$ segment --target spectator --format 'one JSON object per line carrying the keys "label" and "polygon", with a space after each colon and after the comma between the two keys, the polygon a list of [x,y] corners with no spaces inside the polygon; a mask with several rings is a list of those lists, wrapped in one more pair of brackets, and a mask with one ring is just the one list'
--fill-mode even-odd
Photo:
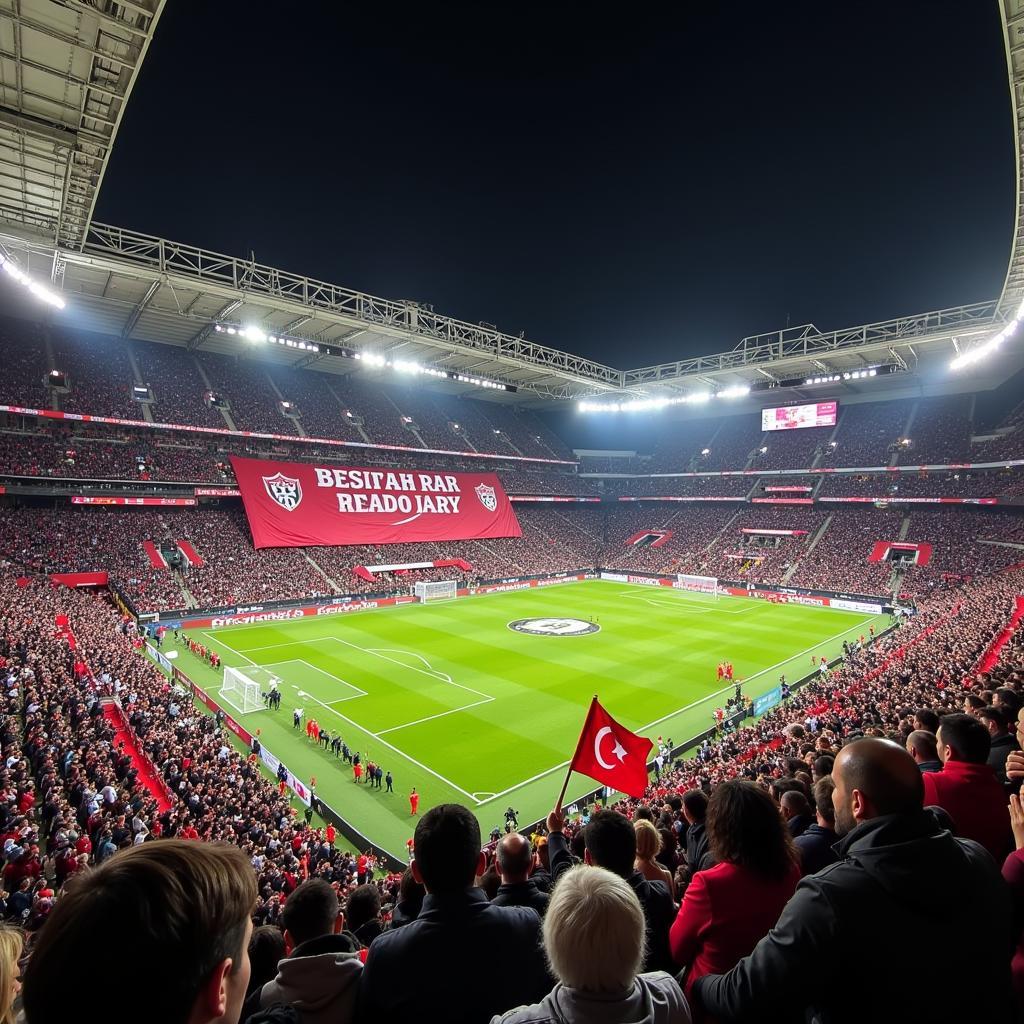
{"label": "spectator", "polygon": [[251,971],[246,996],[246,1006],[243,1010],[243,1021],[248,1015],[248,1001],[253,992],[257,992],[268,982],[276,976],[279,962],[286,956],[285,941],[281,929],[275,925],[263,925],[254,929],[248,948]]}
{"label": "spectator", "polygon": [[[1007,730],[1008,721],[1005,716],[1009,709],[1009,704],[998,707],[989,705],[979,710],[977,716],[989,731],[991,745],[987,763],[993,770],[999,783],[1005,785],[1007,781],[1006,772],[1006,763],[1008,755],[1019,748],[1014,736]],[[1016,713],[1011,720],[1016,721]]]}
{"label": "spectator", "polygon": [[287,958],[279,962],[276,975],[246,1004],[246,1010],[252,1012],[282,1003],[292,1006],[300,1013],[303,1024],[348,1024],[353,1020],[357,989],[362,969],[358,942],[352,934],[344,931],[344,918],[340,910],[337,893],[327,881],[314,878],[301,883],[286,900],[282,914],[282,921]]}
{"label": "spectator", "polygon": [[502,836],[496,847],[496,861],[501,883],[492,903],[497,906],[512,906],[531,907],[542,918],[549,903],[549,895],[540,889],[535,881],[529,877],[534,863],[534,856],[528,839],[515,831]]}
{"label": "spectator", "polygon": [[792,789],[782,794],[780,801],[780,809],[790,834],[794,839],[802,834],[813,823],[814,819],[811,813],[811,808],[806,796],[802,790]]}
{"label": "spectator", "polygon": [[[117,998],[155,1024],[237,1024],[249,979],[248,945],[252,929],[251,913],[257,897],[254,873],[246,857],[237,847],[164,839],[128,849],[71,882],[44,924],[25,975],[23,998],[27,1024],[48,1024],[68,1018],[71,1000],[94,989],[97,963],[117,964]],[[100,1000],[89,1008],[79,1005],[78,1020],[110,1020],[111,1009]]]}
{"label": "spectator", "polygon": [[568,1022],[645,1022],[649,1024],[687,1024],[691,1020],[687,1003],[675,979],[663,972],[640,974],[644,955],[645,917],[634,890],[613,872],[580,865],[566,871],[558,878],[543,929],[544,945],[550,967],[559,984],[537,1005],[519,1007],[493,1019],[491,1024],[564,1024]]}
{"label": "spectator", "polygon": [[375,885],[368,883],[359,886],[350,894],[346,905],[347,923],[348,927],[358,940],[361,947],[368,947],[383,930],[380,920],[381,904],[381,892]]}
{"label": "spectator", "polygon": [[709,850],[705,824],[708,802],[707,794],[698,789],[691,789],[682,794],[682,813],[687,826],[685,838],[685,857],[690,876],[697,871],[705,869],[713,863]]}
{"label": "spectator", "polygon": [[368,1024],[419,1018],[425,1007],[444,1008],[443,1017],[448,1024],[477,1022],[525,1002],[539,1001],[552,987],[540,948],[540,918],[528,908],[492,906],[474,886],[474,879],[486,867],[476,816],[460,804],[442,804],[431,809],[418,821],[414,837],[413,874],[428,892],[417,920],[381,935],[371,945],[359,988],[357,1019]]}
{"label": "spectator", "polygon": [[913,725],[915,730],[922,730],[937,734],[939,723],[939,716],[929,708],[924,708],[917,711],[914,716]]}
{"label": "spectator", "polygon": [[791,836],[770,796],[762,788],[749,781],[736,779],[721,783],[713,792],[708,807],[707,824],[710,848],[716,860],[715,866],[695,874],[687,890],[670,934],[672,956],[677,965],[688,968],[685,988],[688,998],[698,977],[730,970],[772,928],[795,889],[801,875]]}
{"label": "spectator", "polygon": [[[636,834],[629,820],[615,810],[599,810],[592,816],[584,831],[585,846],[584,859],[587,864],[605,868],[627,881],[638,897],[647,923],[645,969],[674,971],[674,967],[669,948],[668,935],[675,913],[675,905],[664,881],[650,881],[634,868],[636,856]],[[572,865],[572,859],[564,835],[564,818],[559,806],[549,814],[547,821],[552,874],[556,881],[561,873]]]}
{"label": "spectator", "polygon": [[21,989],[20,961],[24,945],[21,933],[13,928],[0,926],[0,1024],[15,1024],[16,1018],[13,1007],[14,1002]]}
{"label": "spectator", "polygon": [[651,821],[639,820],[634,822],[637,848],[634,868],[650,881],[663,881],[669,889],[670,896],[675,900],[675,886],[672,874],[656,860],[663,848],[663,838],[655,826]]}
{"label": "spectator", "polygon": [[391,919],[389,925],[390,929],[396,929],[416,919],[421,911],[425,892],[422,883],[418,881],[409,867],[405,869],[401,877],[399,889],[399,898],[392,912]]}
{"label": "spectator", "polygon": [[[933,1024],[961,1024],[968,1020],[1007,1022],[1010,1018],[1010,983],[1007,951],[1013,941],[1009,905],[997,867],[977,843],[949,835],[923,807],[923,777],[910,756],[896,744],[874,737],[848,743],[837,757],[833,772],[837,832],[844,837],[838,847],[839,862],[803,879],[772,931],[726,975],[706,975],[694,984],[695,1001],[722,1021],[734,1021],[754,1013],[762,1020],[802,1017],[841,1024],[863,1021],[864,1001],[850,996],[849,977],[869,979],[873,991],[886,994],[886,1018],[927,1020]],[[936,954],[934,943],[907,938],[934,935],[939,925],[947,934],[969,937],[957,947],[956,969],[970,984],[949,984],[949,960]],[[926,990],[943,993],[925,1008],[919,1001]],[[970,894],[969,898],[958,895],[936,903],[942,893]]]}
{"label": "spectator", "polygon": [[926,730],[914,729],[907,738],[906,748],[914,760],[922,774],[938,772],[942,770],[942,763],[938,758],[936,737],[934,733]]}
{"label": "spectator", "polygon": [[937,750],[943,765],[942,772],[923,774],[925,804],[941,806],[952,818],[957,835],[980,842],[1000,864],[1010,849],[1006,796],[987,761],[991,743],[988,730],[978,718],[963,714],[953,714],[942,717],[937,736]]}
{"label": "spectator", "polygon": [[838,836],[835,831],[835,818],[832,796],[834,789],[834,783],[831,775],[826,775],[815,783],[813,792],[816,809],[816,821],[810,825],[793,841],[800,859],[801,871],[803,875],[814,874],[838,859],[833,848],[838,840]]}

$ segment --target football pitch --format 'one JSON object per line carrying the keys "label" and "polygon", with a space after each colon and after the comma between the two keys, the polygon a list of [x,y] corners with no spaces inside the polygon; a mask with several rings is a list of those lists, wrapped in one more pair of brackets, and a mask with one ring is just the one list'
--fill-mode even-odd
{"label": "football pitch", "polygon": [[[730,659],[747,696],[754,697],[775,687],[782,672],[792,681],[809,672],[812,656],[836,657],[843,641],[884,626],[888,618],[836,610],[707,595],[603,581],[590,581],[442,602],[188,633],[221,653],[224,665],[264,667],[283,680],[281,709],[250,712],[240,720],[304,782],[316,776],[318,795],[367,836],[400,858],[414,827],[407,796],[414,785],[421,796],[420,813],[434,804],[455,800],[477,812],[484,834],[503,824],[505,807],[515,807],[522,825],[544,815],[558,793],[593,694],[623,725],[653,738],[670,736],[677,745],[711,725],[713,712],[733,691],[716,678],[716,664]],[[395,793],[354,784],[351,768],[293,728],[292,711],[298,707],[360,754],[393,774]],[[182,648],[178,664],[200,685],[217,697],[222,674]],[[565,803],[597,787],[590,779],[573,775]]]}

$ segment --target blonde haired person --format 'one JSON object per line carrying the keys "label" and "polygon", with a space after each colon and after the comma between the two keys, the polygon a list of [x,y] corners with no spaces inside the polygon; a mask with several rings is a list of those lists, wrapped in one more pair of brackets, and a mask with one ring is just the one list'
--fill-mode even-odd
{"label": "blonde haired person", "polygon": [[635,868],[649,881],[663,881],[667,886],[674,902],[676,898],[675,883],[672,874],[655,860],[662,849],[663,842],[661,835],[651,821],[644,819],[639,819],[634,822],[634,828],[636,835],[636,849]]}
{"label": "blonde haired person", "polygon": [[640,973],[645,957],[645,918],[633,889],[622,878],[600,867],[581,865],[564,872],[554,888],[543,925],[543,941],[551,973],[559,980],[552,991],[539,1003],[514,1009],[493,1018],[490,1024],[625,1024],[632,1021],[647,1024],[691,1024],[691,1014],[682,991],[672,976],[664,972]]}
{"label": "blonde haired person", "polygon": [[20,961],[23,950],[23,937],[20,931],[6,926],[0,926],[0,1024],[15,1024],[14,1002],[21,989],[20,976]]}

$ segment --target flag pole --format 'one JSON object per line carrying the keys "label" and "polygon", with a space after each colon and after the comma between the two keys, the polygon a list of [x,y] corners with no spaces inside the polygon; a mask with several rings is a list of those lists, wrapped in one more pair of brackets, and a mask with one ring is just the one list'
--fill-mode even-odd
{"label": "flag pole", "polygon": [[580,747],[584,736],[586,734],[590,719],[598,702],[598,696],[594,695],[582,730],[573,756],[569,763],[563,783],[562,788],[555,805],[556,809],[560,810],[565,796],[572,772],[573,766],[580,751]]}

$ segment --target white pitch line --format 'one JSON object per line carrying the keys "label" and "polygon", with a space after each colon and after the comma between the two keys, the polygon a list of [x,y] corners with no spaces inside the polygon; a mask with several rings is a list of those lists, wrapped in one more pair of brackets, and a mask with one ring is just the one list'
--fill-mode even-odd
{"label": "white pitch line", "polygon": [[257,663],[240,651],[232,647],[218,637],[211,636],[207,631],[200,634],[204,636],[210,641],[216,643],[242,658],[254,667],[258,667]]}
{"label": "white pitch line", "polygon": [[381,730],[377,735],[381,735],[403,729],[470,709],[474,707],[492,702],[497,698],[489,697],[486,699],[474,702],[458,708],[451,709],[396,726]]}
{"label": "white pitch line", "polygon": [[[836,640],[872,621],[876,616],[870,616],[857,624],[831,637],[822,640],[803,651],[795,654],[757,673],[742,680],[743,685],[758,677],[771,672],[799,657]],[[646,725],[640,727],[636,731],[641,733],[657,725],[734,689],[735,682],[728,686],[707,695]],[[499,798],[568,766],[571,762],[567,760],[536,775],[494,795],[491,800]]]}
{"label": "white pitch line", "polygon": [[343,714],[339,711],[312,695],[307,693],[307,698],[320,705],[327,711],[388,748],[401,757],[425,771],[478,805],[481,803],[472,794],[458,786],[437,772],[417,760],[387,741],[381,738],[381,734],[373,732]]}

